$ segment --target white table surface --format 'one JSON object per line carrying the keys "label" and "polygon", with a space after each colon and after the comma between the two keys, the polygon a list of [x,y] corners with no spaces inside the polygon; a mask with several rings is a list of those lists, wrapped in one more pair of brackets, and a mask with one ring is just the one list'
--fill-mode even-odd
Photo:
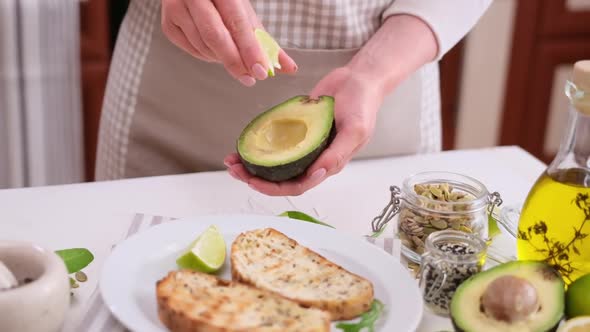
{"label": "white table surface", "polygon": [[[4,190],[0,190],[0,239],[27,240],[52,249],[86,247],[94,253],[96,260],[85,270],[90,280],[79,287],[63,331],[70,331],[86,310],[85,301],[96,286],[100,269],[112,245],[121,239],[135,213],[176,217],[187,217],[206,214],[243,213],[275,214],[294,209],[315,215],[343,232],[360,235],[370,233],[370,220],[377,215],[388,201],[390,185],[400,185],[407,176],[417,172],[437,170],[458,172],[472,176],[483,182],[490,191],[500,191],[506,205],[522,203],[533,183],[546,166],[522,149],[515,147],[500,147],[488,149],[444,152],[437,154],[352,162],[340,173],[303,195],[295,197],[269,197],[256,192],[244,184],[233,179],[226,172],[214,172],[122,180],[105,182]],[[432,332],[451,329],[450,321],[425,311],[419,331]]]}

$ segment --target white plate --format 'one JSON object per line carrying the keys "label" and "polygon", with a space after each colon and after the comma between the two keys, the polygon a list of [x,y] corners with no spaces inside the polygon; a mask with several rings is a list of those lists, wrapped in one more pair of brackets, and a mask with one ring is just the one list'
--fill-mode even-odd
{"label": "white plate", "polygon": [[[365,277],[374,283],[375,297],[385,304],[385,311],[377,326],[377,331],[414,331],[419,325],[423,311],[422,297],[417,283],[403,266],[389,254],[360,237],[356,237],[341,233],[328,227],[281,217],[250,215],[235,215],[221,216],[217,215],[177,220],[155,226],[131,237],[116,247],[104,265],[100,281],[100,290],[105,303],[122,324],[133,331],[150,332],[166,332],[166,328],[158,319],[156,306],[155,283],[171,270],[176,269],[175,259],[187,244],[210,225],[215,224],[221,231],[229,248],[232,242],[241,232],[266,227],[272,227],[347,269]],[[231,279],[228,258],[226,264],[218,274],[225,279]],[[335,328],[333,323],[332,331],[341,331]]]}

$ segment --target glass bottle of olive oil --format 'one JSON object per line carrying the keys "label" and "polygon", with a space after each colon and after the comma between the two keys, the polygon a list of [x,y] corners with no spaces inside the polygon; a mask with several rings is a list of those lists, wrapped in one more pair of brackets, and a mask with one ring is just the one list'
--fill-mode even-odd
{"label": "glass bottle of olive oil", "polygon": [[569,113],[568,125],[556,157],[538,179],[529,193],[522,210],[519,222],[517,244],[517,257],[521,260],[540,260],[548,262],[560,273],[567,285],[579,277],[590,272],[590,60],[575,62],[571,81],[566,81],[565,92],[570,101],[568,109]]}

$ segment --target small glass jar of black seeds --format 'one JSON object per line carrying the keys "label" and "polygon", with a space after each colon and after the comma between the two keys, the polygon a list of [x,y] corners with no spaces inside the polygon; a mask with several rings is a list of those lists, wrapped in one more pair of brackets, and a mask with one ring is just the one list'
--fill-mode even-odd
{"label": "small glass jar of black seeds", "polygon": [[458,286],[472,276],[481,271],[485,262],[486,244],[479,236],[455,230],[444,230],[431,233],[427,238],[425,244],[425,249],[420,267],[419,282],[425,305],[436,314],[448,317],[451,300]]}

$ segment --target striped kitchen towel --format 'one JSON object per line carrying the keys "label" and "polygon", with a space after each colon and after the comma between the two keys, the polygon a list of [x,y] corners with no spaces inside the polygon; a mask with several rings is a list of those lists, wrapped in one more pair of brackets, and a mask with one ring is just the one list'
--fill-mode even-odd
{"label": "striped kitchen towel", "polygon": [[[84,315],[75,331],[96,332],[121,332],[128,331],[111,313],[104,303],[100,294],[98,285],[86,304],[87,309]],[[176,218],[170,217],[146,215],[138,213],[131,220],[127,231],[121,240],[122,241],[150,227],[175,220]],[[375,245],[398,258],[401,249],[398,241],[391,237],[382,236],[378,238],[365,238],[371,243]],[[116,246],[114,245],[111,250]]]}

